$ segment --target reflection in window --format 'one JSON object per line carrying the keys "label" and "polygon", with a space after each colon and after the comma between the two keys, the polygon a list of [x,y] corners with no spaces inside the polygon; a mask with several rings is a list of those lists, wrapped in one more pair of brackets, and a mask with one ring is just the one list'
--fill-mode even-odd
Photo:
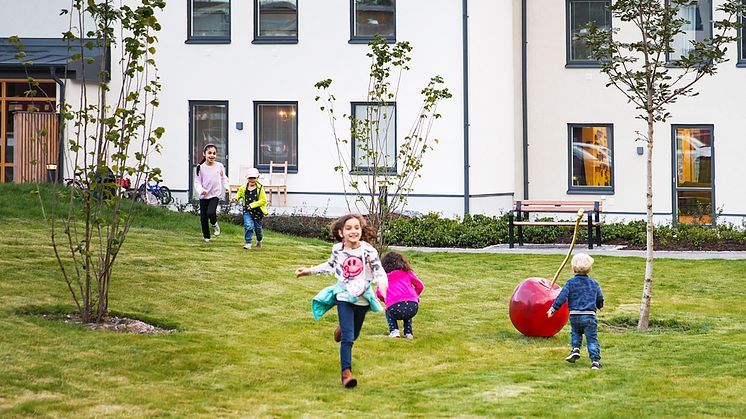
{"label": "reflection in window", "polygon": [[[744,34],[743,25],[740,31],[741,38],[738,42],[740,47],[739,56],[739,64],[746,63],[746,38],[743,37]],[[741,16],[741,23],[742,25],[746,24],[746,14]],[[743,0],[743,4],[746,5],[746,0]]]}
{"label": "reflection in window", "polygon": [[297,170],[298,164],[297,146],[298,146],[297,102],[281,103],[264,103],[256,102],[256,166],[261,169],[267,169],[270,162],[283,162],[288,161],[288,170]]}
{"label": "reflection in window", "polygon": [[353,11],[352,15],[353,21],[353,30],[352,39],[370,39],[377,34],[385,38],[394,40],[395,36],[395,0],[353,0]]}
{"label": "reflection in window", "polygon": [[712,129],[704,127],[677,127],[675,131],[676,151],[676,186],[678,221],[684,223],[712,224],[713,216],[712,196],[713,192],[712,171]]}
{"label": "reflection in window", "polygon": [[711,37],[711,0],[699,0],[693,4],[685,6],[681,6],[677,13],[676,18],[684,19],[686,22],[681,28],[682,33],[676,34],[673,38],[673,42],[672,47],[674,51],[670,53],[669,60],[675,61],[680,60],[682,56],[686,56],[693,48],[692,41],[702,41]]}
{"label": "reflection in window", "polygon": [[601,29],[608,30],[611,24],[611,13],[605,8],[611,4],[611,0],[569,0],[568,6],[569,20],[569,54],[568,61],[573,62],[595,62],[591,56],[591,51],[584,41],[577,39],[577,36],[588,32],[586,25],[592,22]]}
{"label": "reflection in window", "polygon": [[384,106],[374,103],[353,103],[353,135],[352,158],[354,171],[367,172],[378,170],[392,172],[396,172],[396,112],[395,103]]}
{"label": "reflection in window", "polygon": [[610,125],[600,126],[590,126],[570,125],[572,155],[571,178],[570,189],[605,188],[611,191],[612,185],[612,164],[611,141],[612,129]]}
{"label": "reflection in window", "polygon": [[216,38],[221,39],[230,38],[230,0],[191,0],[190,30],[189,38]]}
{"label": "reflection in window", "polygon": [[297,39],[297,30],[298,26],[297,13],[297,0],[257,0],[257,32],[254,38],[284,38]]}

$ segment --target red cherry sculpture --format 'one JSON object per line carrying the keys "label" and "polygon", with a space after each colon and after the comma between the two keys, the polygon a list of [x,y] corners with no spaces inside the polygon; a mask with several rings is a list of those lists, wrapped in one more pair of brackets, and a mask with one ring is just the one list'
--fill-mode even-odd
{"label": "red cherry sculpture", "polygon": [[528,278],[519,284],[515,289],[510,299],[509,312],[511,321],[517,330],[526,336],[552,337],[562,329],[569,319],[569,310],[566,302],[550,319],[546,313],[561,290],[560,285],[554,284],[550,291],[549,286],[549,281],[543,278]]}

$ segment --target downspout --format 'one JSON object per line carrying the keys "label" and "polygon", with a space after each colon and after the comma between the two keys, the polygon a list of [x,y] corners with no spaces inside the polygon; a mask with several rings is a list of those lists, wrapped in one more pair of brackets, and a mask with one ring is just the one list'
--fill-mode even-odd
{"label": "downspout", "polygon": [[59,102],[60,108],[60,112],[58,116],[58,139],[57,137],[58,145],[57,182],[61,182],[64,177],[64,143],[63,139],[64,135],[63,124],[64,123],[62,110],[65,108],[65,83],[57,76],[56,67],[51,67],[50,72],[53,79],[60,87],[60,98]]}
{"label": "downspout", "polygon": [[527,0],[522,0],[521,17],[521,77],[522,99],[522,112],[523,164],[523,199],[529,199],[528,158],[528,121],[527,98],[527,32],[526,28],[527,24]]}
{"label": "downspout", "polygon": [[470,211],[469,204],[470,191],[469,186],[469,112],[469,95],[468,72],[468,9],[467,0],[462,0],[462,16],[463,68],[463,92],[464,97],[463,101],[464,111],[464,147],[464,215],[469,214]]}

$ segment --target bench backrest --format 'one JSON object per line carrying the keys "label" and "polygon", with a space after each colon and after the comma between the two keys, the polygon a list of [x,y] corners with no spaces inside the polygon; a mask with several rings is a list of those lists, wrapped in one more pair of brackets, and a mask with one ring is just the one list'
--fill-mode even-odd
{"label": "bench backrest", "polygon": [[542,200],[516,200],[514,203],[514,208],[516,211],[527,212],[535,212],[576,213],[579,209],[583,209],[585,213],[595,211],[602,212],[602,202],[598,201],[564,201]]}

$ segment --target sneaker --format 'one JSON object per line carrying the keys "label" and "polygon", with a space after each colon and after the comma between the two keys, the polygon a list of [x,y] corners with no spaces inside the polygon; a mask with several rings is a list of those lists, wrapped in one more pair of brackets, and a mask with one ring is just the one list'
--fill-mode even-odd
{"label": "sneaker", "polygon": [[599,370],[602,369],[602,365],[597,361],[593,361],[591,364],[591,369],[595,370]]}
{"label": "sneaker", "polygon": [[246,244],[242,247],[246,250],[251,250],[251,244],[249,243]]}
{"label": "sneaker", "polygon": [[571,363],[575,363],[578,358],[579,360],[580,356],[580,349],[578,348],[573,348],[569,355],[566,357],[566,361]]}
{"label": "sneaker", "polygon": [[257,241],[255,247],[258,248],[262,248],[262,243],[261,241]]}
{"label": "sneaker", "polygon": [[211,241],[210,238],[204,238],[204,240],[207,244],[208,243]]}
{"label": "sneaker", "polygon": [[412,333],[408,333],[403,336],[407,339],[413,339],[413,335]]}
{"label": "sneaker", "polygon": [[213,235],[215,236],[219,236],[220,234],[220,229],[218,223],[216,223],[212,225],[213,229]]}
{"label": "sneaker", "polygon": [[388,337],[393,338],[400,338],[400,333],[398,329],[394,329],[393,332],[392,330],[388,336]]}

